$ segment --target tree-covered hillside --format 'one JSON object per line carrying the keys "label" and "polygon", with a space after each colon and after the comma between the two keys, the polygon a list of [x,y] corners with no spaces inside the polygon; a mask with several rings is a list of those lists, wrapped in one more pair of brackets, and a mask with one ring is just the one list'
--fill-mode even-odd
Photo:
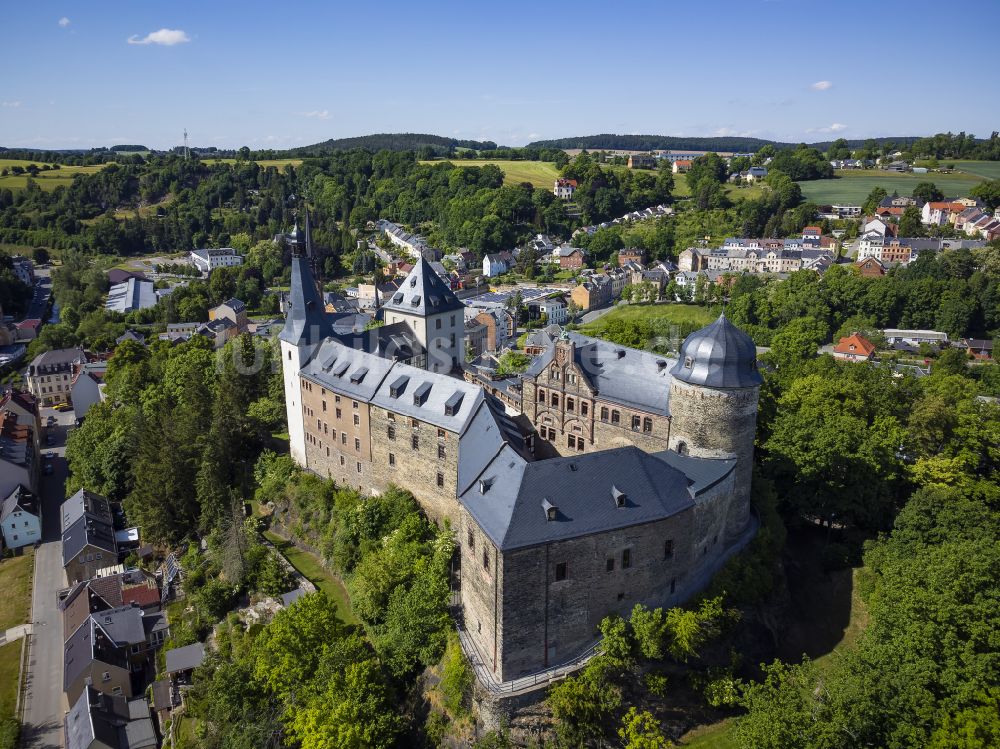
{"label": "tree-covered hillside", "polygon": [[[636,135],[600,134],[599,135],[579,136],[537,141],[529,144],[528,148],[584,148],[590,150],[633,150],[642,151],[671,149],[676,150],[684,149],[723,152],[754,152],[767,145],[777,148],[793,148],[798,144],[756,138],[735,136],[719,137],[679,137],[660,135]],[[914,142],[918,138],[911,136],[868,139],[878,144],[889,142],[901,147]],[[807,144],[825,151],[830,141]],[[847,143],[853,148],[861,148],[866,140],[854,140]]]}
{"label": "tree-covered hillside", "polygon": [[340,150],[365,149],[373,151],[385,150],[398,151],[419,150],[428,146],[438,153],[447,153],[455,149],[492,150],[497,148],[497,143],[490,141],[463,140],[428,134],[402,133],[384,133],[334,139],[292,150],[292,154],[320,154]]}

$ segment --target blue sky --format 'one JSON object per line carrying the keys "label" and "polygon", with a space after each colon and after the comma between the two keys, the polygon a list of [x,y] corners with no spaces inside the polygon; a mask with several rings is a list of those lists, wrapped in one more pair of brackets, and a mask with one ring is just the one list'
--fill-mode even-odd
{"label": "blue sky", "polygon": [[989,4],[948,15],[940,4],[894,0],[815,2],[808,0],[736,0],[675,3],[667,0],[451,2],[275,0],[268,2],[131,0],[127,2],[42,0],[6,3],[0,59],[0,146],[70,148],[140,143],[159,149],[179,144],[186,127],[192,144],[283,148],[373,132],[426,132],[519,145],[535,139],[609,132],[696,136],[740,134],[790,141],[966,131],[982,137],[1000,127],[999,67]]}

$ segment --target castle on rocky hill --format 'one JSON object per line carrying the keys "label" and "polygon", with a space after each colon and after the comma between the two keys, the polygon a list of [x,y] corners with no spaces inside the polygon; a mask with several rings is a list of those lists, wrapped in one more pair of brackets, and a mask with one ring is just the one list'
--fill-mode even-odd
{"label": "castle on rocky hill", "polygon": [[624,615],[638,602],[658,606],[677,605],[705,586],[715,571],[754,535],[749,496],[760,375],[753,341],[724,317],[686,338],[677,361],[575,334],[565,335],[535,359],[523,378],[523,413],[511,413],[495,398],[461,377],[464,324],[463,304],[422,259],[383,309],[384,325],[360,334],[335,335],[296,230],[290,237],[293,253],[289,309],[280,339],[291,455],[301,467],[365,493],[383,492],[391,483],[409,489],[432,520],[450,523],[458,543],[455,584],[460,588],[462,643],[481,677],[504,683],[560,665],[587,651],[599,637],[599,622],[612,612]]}

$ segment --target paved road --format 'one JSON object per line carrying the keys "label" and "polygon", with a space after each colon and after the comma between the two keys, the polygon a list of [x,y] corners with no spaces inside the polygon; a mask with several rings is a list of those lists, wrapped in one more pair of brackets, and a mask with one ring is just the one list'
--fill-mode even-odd
{"label": "paved road", "polygon": [[55,415],[59,424],[48,431],[56,435],[55,446],[43,447],[43,453],[54,453],[52,475],[42,476],[43,542],[36,552],[33,593],[32,634],[26,686],[24,721],[22,746],[26,749],[59,749],[63,746],[62,722],[67,707],[62,690],[63,651],[62,622],[57,603],[57,593],[66,586],[61,560],[60,506],[64,497],[66,466],[64,457],[66,429],[74,421],[72,411],[61,413],[43,407],[42,420],[44,425],[49,415]]}
{"label": "paved road", "polygon": [[610,304],[603,307],[591,310],[580,316],[579,324],[586,324],[594,321],[613,310],[618,305],[614,304]]}

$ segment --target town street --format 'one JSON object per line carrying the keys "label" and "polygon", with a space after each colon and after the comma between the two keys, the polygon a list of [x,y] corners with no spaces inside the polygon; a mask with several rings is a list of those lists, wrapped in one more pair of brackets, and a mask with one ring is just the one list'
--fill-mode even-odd
{"label": "town street", "polygon": [[[63,745],[63,718],[67,708],[62,690],[62,667],[63,650],[62,621],[57,603],[57,593],[65,587],[61,555],[61,504],[64,498],[66,463],[64,457],[67,428],[75,422],[72,410],[61,413],[48,408],[41,408],[43,431],[55,435],[55,445],[42,447],[43,454],[54,453],[55,458],[43,461],[53,463],[52,475],[42,475],[41,484],[43,523],[43,541],[35,554],[30,655],[25,682],[25,703],[22,747],[29,749],[60,749]],[[51,430],[44,426],[50,414],[56,416],[57,424]]]}

